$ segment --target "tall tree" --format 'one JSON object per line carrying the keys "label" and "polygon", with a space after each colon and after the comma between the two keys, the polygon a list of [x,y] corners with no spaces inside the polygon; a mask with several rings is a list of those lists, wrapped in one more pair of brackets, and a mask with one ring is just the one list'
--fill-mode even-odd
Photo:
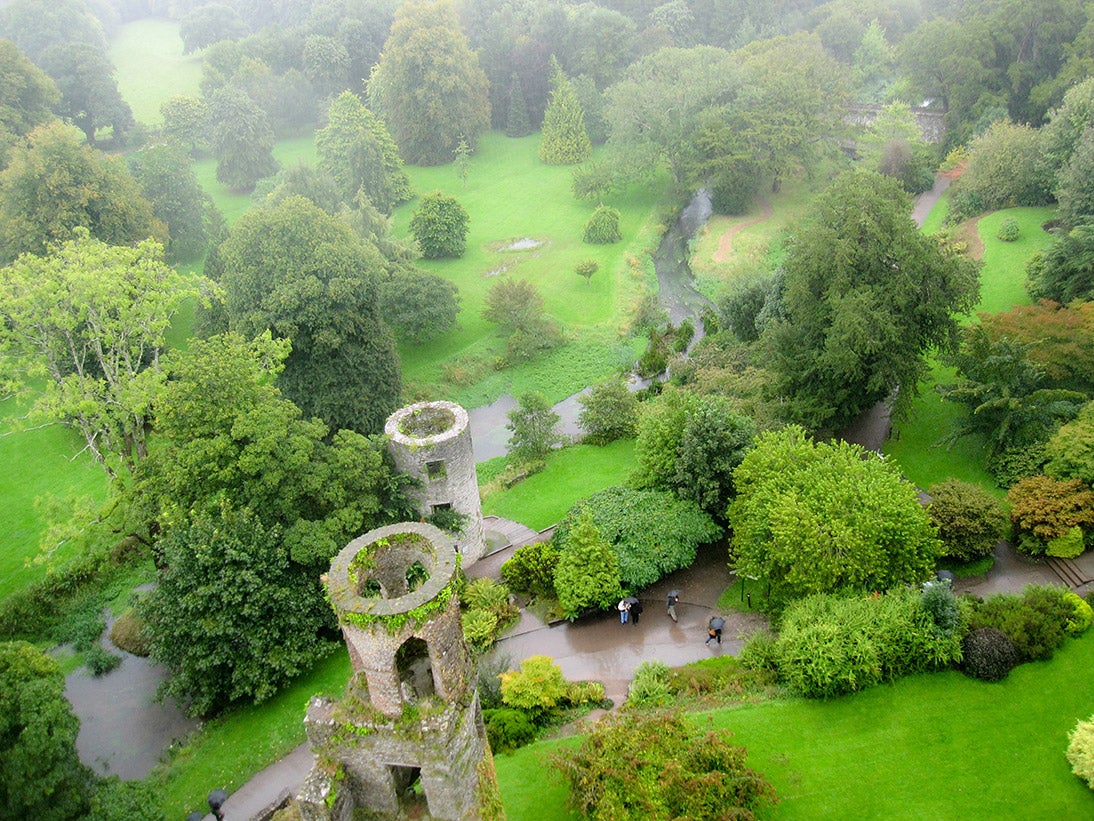
{"label": "tall tree", "polygon": [[12,41],[0,39],[0,169],[6,164],[4,154],[15,137],[23,137],[37,126],[54,118],[53,108],[60,101],[60,94],[52,79],[31,62]]}
{"label": "tall tree", "polygon": [[134,247],[111,246],[93,238],[81,227],[72,240],[56,248],[46,257],[23,255],[0,275],[0,315],[4,319],[0,339],[9,368],[16,363],[26,368],[25,377],[46,377],[46,391],[36,406],[39,413],[79,429],[89,450],[112,477],[121,465],[131,470],[147,453],[145,440],[156,384],[163,379],[157,362],[171,318],[184,299],[195,295],[193,284],[187,284],[162,261],[162,246],[150,239]]}
{"label": "tall tree", "polygon": [[174,95],[163,102],[160,107],[161,116],[163,121],[162,130],[165,137],[182,145],[192,154],[196,154],[200,148],[207,144],[207,134],[209,130],[209,110],[205,102],[199,97],[192,95]]}
{"label": "tall tree", "polygon": [[188,155],[180,145],[169,143],[145,148],[127,157],[129,166],[144,196],[151,202],[154,216],[166,224],[171,237],[167,249],[169,257],[177,261],[190,260],[203,254],[208,245],[208,229],[219,220],[215,206],[198,182]]}
{"label": "tall tree", "polygon": [[384,261],[374,246],[364,243],[346,224],[302,197],[289,197],[271,209],[253,209],[238,220],[220,249],[230,328],[251,337],[269,328],[277,337],[291,339],[293,348],[280,379],[282,390],[309,416],[319,416],[333,429],[346,428],[364,433],[379,433],[388,415],[397,407],[402,384],[394,341],[378,309],[377,279],[384,269]]}
{"label": "tall tree", "polygon": [[765,580],[770,586],[772,600],[781,604],[815,592],[884,590],[925,579],[942,549],[912,484],[903,479],[897,464],[868,455],[861,447],[843,442],[812,443],[800,427],[790,426],[779,431],[761,434],[734,474],[738,495],[727,513],[733,528],[731,562],[738,574]]}
{"label": "tall tree", "polygon": [[409,180],[403,168],[398,149],[382,121],[366,108],[355,94],[346,90],[332,102],[328,111],[328,125],[316,132],[316,146],[320,167],[327,171],[338,185],[345,201],[353,201],[362,190],[374,205],[384,213],[389,213],[393,207],[410,199],[412,195]]}
{"label": "tall tree", "polygon": [[100,52],[105,53],[107,44],[101,23],[93,14],[84,0],[10,0],[0,11],[0,36],[10,39],[33,61],[37,62],[47,48],[56,45],[81,43],[95,46]]}
{"label": "tall tree", "polygon": [[346,90],[350,85],[347,74],[350,63],[350,56],[344,45],[335,38],[321,35],[309,35],[305,40],[303,54],[304,73],[318,94],[325,98]]}
{"label": "tall tree", "polygon": [[65,821],[86,816],[89,795],[96,776],[80,762],[75,746],[79,723],[64,695],[65,678],[57,662],[27,642],[0,642],[0,762],[0,815],[6,818],[41,819],[45,821]]}
{"label": "tall tree", "polygon": [[80,131],[57,120],[32,130],[25,143],[11,150],[9,165],[0,174],[0,263],[9,262],[22,252],[42,254],[50,244],[71,238],[76,227],[86,227],[94,237],[111,244],[132,244],[151,237],[166,243],[168,236],[166,226],[154,217],[152,206],[142,195],[122,160],[111,158],[85,144]]}
{"label": "tall tree", "polygon": [[554,582],[563,616],[572,621],[587,611],[594,609],[605,610],[610,608],[618,601],[621,591],[618,563],[609,543],[602,538],[588,511],[582,511],[571,525],[554,571]]}
{"label": "tall tree", "polygon": [[490,126],[490,111],[487,80],[461,29],[449,0],[410,0],[397,11],[390,35],[368,82],[368,92],[372,106],[385,120],[405,159],[412,164],[435,165],[450,161],[461,137],[473,145],[478,134]]}
{"label": "tall tree", "polygon": [[106,54],[92,45],[76,43],[51,46],[41,55],[40,62],[56,83],[61,95],[58,113],[69,120],[85,134],[89,144],[94,145],[98,130],[107,126],[112,127],[114,143],[123,143],[125,134],[135,124],[132,111],[119,92],[113,66]]}
{"label": "tall tree", "polygon": [[183,53],[188,54],[194,51],[224,40],[239,40],[249,33],[247,25],[233,6],[223,3],[208,3],[197,6],[182,16],[179,22],[179,34],[184,46]]}
{"label": "tall tree", "polygon": [[932,349],[951,350],[956,346],[958,327],[955,315],[971,311],[979,292],[977,265],[938,240],[921,234],[910,217],[910,200],[896,181],[870,172],[845,173],[818,199],[812,219],[797,231],[785,261],[784,307],[786,319],[768,324],[762,338],[772,354],[770,366],[778,379],[777,394],[786,401],[790,418],[814,430],[837,430],[866,408],[898,390],[895,411],[899,414],[916,393],[925,366],[924,355]]}
{"label": "tall tree", "polygon": [[251,191],[259,180],[274,173],[278,168],[272,153],[274,135],[265,112],[244,92],[235,87],[226,87],[215,93],[210,103],[210,113],[212,125],[212,149],[217,161],[216,179],[237,191]]}
{"label": "tall tree", "polygon": [[539,155],[541,160],[547,164],[560,165],[581,163],[590,156],[592,148],[585,126],[583,113],[571,83],[556,62],[552,61],[552,90],[544,116]]}
{"label": "tall tree", "polygon": [[542,459],[550,453],[552,449],[562,443],[562,438],[555,428],[561,420],[558,414],[554,411],[550,402],[543,394],[536,392],[528,392],[521,395],[518,406],[508,414],[509,422],[506,427],[511,433],[508,445],[508,453],[515,461],[533,461]]}
{"label": "tall tree", "polygon": [[510,82],[510,89],[505,128],[506,135],[514,138],[526,136],[532,132],[532,125],[530,121],[520,76],[514,72]]}

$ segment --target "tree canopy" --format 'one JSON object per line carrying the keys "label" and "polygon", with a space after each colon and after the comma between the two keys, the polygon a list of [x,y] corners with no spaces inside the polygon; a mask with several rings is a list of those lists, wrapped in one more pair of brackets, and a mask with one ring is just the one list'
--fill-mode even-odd
{"label": "tree canopy", "polygon": [[60,94],[52,79],[31,62],[12,41],[0,39],[0,169],[6,164],[3,157],[8,145],[16,137],[23,137],[37,126],[54,118],[53,108],[59,102]]}
{"label": "tree canopy", "polygon": [[898,466],[845,442],[813,443],[802,428],[793,425],[781,430],[761,434],[734,473],[738,495],[727,511],[733,531],[731,564],[739,575],[761,579],[769,583],[771,600],[778,605],[809,594],[850,590],[883,590],[924,579],[933,569],[941,548],[914,486],[903,479]]}
{"label": "tree canopy", "polygon": [[382,53],[368,81],[368,91],[373,110],[382,115],[406,162],[419,165],[436,165],[450,162],[461,137],[473,143],[478,134],[490,127],[489,83],[461,29],[453,7],[448,1],[411,0],[398,9]]}
{"label": "tree canopy", "polygon": [[344,427],[364,433],[382,432],[384,421],[397,406],[401,388],[399,363],[392,335],[380,315],[377,282],[385,263],[376,248],[360,239],[344,222],[300,196],[293,196],[268,209],[254,209],[238,219],[219,251],[224,267],[222,278],[230,327],[249,338],[269,329],[278,337],[292,340],[292,349],[279,382],[286,395],[300,406],[306,416],[321,417],[333,431]]}
{"label": "tree canopy", "polygon": [[26,369],[25,378],[46,377],[46,390],[35,407],[44,417],[72,425],[82,433],[89,450],[113,477],[121,465],[131,470],[147,454],[146,432],[158,383],[163,380],[158,361],[172,317],[184,300],[197,291],[164,263],[162,246],[150,239],[134,247],[112,246],[91,237],[87,229],[77,228],[74,238],[42,257],[26,254],[0,273],[0,345],[9,365],[16,363]]}
{"label": "tree canopy", "polygon": [[784,319],[768,325],[763,336],[772,356],[770,367],[776,376],[778,396],[786,401],[790,418],[814,430],[838,430],[863,410],[897,390],[896,410],[899,414],[917,392],[919,379],[926,369],[924,355],[931,350],[953,350],[957,339],[957,315],[970,312],[979,295],[978,265],[939,240],[920,233],[909,215],[910,201],[897,182],[869,171],[842,174],[818,200],[812,219],[796,231],[784,264]]}

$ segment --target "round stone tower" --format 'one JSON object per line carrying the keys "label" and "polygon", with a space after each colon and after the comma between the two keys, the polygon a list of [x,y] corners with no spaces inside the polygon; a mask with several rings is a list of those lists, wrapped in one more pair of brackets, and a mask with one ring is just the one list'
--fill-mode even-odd
{"label": "round stone tower", "polygon": [[446,533],[426,523],[403,523],[375,529],[351,542],[334,558],[325,582],[349,651],[353,675],[341,701],[313,698],[305,722],[317,763],[298,796],[303,816],[312,821],[351,817],[357,808],[376,818],[430,817],[440,819],[484,819],[501,817],[496,783],[473,674],[474,666],[462,633],[456,582],[459,560]]}
{"label": "round stone tower", "polygon": [[420,480],[421,486],[417,492],[420,516],[441,519],[450,511],[462,517],[463,530],[455,538],[465,567],[472,565],[485,551],[482,515],[468,414],[460,405],[446,401],[419,402],[398,410],[387,419],[385,431],[389,438],[389,448],[398,470]]}

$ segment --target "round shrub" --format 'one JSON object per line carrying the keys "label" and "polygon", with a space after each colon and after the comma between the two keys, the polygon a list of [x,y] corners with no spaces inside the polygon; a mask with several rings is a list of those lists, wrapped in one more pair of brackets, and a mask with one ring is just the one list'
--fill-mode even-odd
{"label": "round shrub", "polygon": [[85,664],[95,677],[103,675],[110,672],[118,667],[122,661],[121,657],[106,650],[100,644],[94,644],[87,651],[85,657]]}
{"label": "round shrub", "polygon": [[526,714],[520,710],[509,708],[498,708],[483,710],[483,717],[488,739],[493,751],[498,753],[513,750],[531,742],[535,738],[536,727]]}
{"label": "round shrub", "polygon": [[936,525],[947,556],[961,562],[970,562],[992,554],[995,546],[1006,531],[1009,521],[1006,513],[996,498],[978,486],[954,478],[931,486],[928,490],[931,501],[927,509],[930,520]]}
{"label": "round shrub", "polygon": [[111,627],[110,638],[114,645],[123,650],[137,656],[145,657],[149,656],[149,642],[144,630],[144,622],[133,609],[128,609],[118,616]]}
{"label": "round shrub", "polygon": [[662,662],[654,660],[641,662],[628,689],[627,704],[642,707],[656,707],[668,705],[672,700],[668,680],[670,671],[668,666]]}
{"label": "round shrub", "polygon": [[469,215],[457,199],[438,191],[423,196],[410,221],[410,230],[417,241],[423,256],[430,259],[463,256],[466,244],[466,238],[469,228]]}
{"label": "round shrub", "polygon": [[599,264],[597,260],[591,259],[586,259],[577,263],[574,269],[577,274],[585,278],[588,283],[591,278],[599,269]]}
{"label": "round shrub", "polygon": [[537,542],[517,549],[511,558],[504,562],[501,569],[501,578],[511,589],[536,595],[553,596],[555,592],[553,579],[559,556],[558,552],[551,542]]}
{"label": "round shrub", "polygon": [[1072,772],[1087,783],[1090,788],[1094,790],[1094,714],[1087,721],[1080,720],[1069,734],[1069,742],[1066,752],[1066,757],[1072,768]]}
{"label": "round shrub", "polygon": [[962,645],[963,656],[962,669],[967,676],[990,682],[1000,681],[1005,678],[1017,663],[1017,653],[1013,644],[1004,633],[994,628],[986,627],[971,631],[963,640]]}
{"label": "round shrub", "polygon": [[596,681],[571,682],[565,699],[572,705],[598,705],[605,701],[606,692],[603,684]]}
{"label": "round shrub", "polygon": [[1012,217],[1008,217],[1002,221],[997,232],[997,238],[1002,241],[1007,242],[1012,242],[1018,239],[1020,235],[1020,226],[1017,220]]}
{"label": "round shrub", "polygon": [[621,241],[622,237],[620,226],[620,211],[604,205],[599,205],[584,226],[583,242],[591,244],[609,244]]}
{"label": "round shrub", "polygon": [[1020,595],[1002,593],[996,594],[981,602],[974,602],[967,615],[968,629],[973,630],[983,627],[993,627],[1003,632],[1013,644],[1018,654],[1019,662],[1050,659],[1056,650],[1066,639],[1066,625],[1074,615],[1073,606],[1065,599],[1066,589],[1050,585],[1028,585]]}
{"label": "round shrub", "polygon": [[507,706],[525,711],[534,721],[540,721],[566,700],[570,685],[564,677],[560,667],[549,656],[535,655],[522,661],[519,671],[510,670],[500,675],[502,699]]}
{"label": "round shrub", "polygon": [[470,609],[461,614],[461,619],[463,632],[466,642],[474,651],[483,652],[489,648],[494,642],[498,621],[496,616],[488,610],[478,609]]}

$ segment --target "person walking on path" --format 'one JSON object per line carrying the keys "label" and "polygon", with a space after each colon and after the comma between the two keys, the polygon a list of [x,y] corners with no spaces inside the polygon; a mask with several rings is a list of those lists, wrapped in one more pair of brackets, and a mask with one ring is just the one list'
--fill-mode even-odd
{"label": "person walking on path", "polygon": [[630,604],[630,612],[632,623],[637,626],[641,612],[643,611],[643,607],[640,601],[636,600]]}
{"label": "person walking on path", "polygon": [[678,621],[676,610],[676,606],[679,600],[680,591],[673,589],[667,595],[667,613],[674,623]]}
{"label": "person walking on path", "polygon": [[626,624],[628,620],[628,615],[631,605],[625,599],[621,599],[617,606],[620,613],[620,618],[621,624]]}
{"label": "person walking on path", "polygon": [[722,642],[722,631],[725,621],[721,616],[713,616],[708,623],[708,636],[705,642],[706,645],[712,640],[716,640],[719,646]]}

